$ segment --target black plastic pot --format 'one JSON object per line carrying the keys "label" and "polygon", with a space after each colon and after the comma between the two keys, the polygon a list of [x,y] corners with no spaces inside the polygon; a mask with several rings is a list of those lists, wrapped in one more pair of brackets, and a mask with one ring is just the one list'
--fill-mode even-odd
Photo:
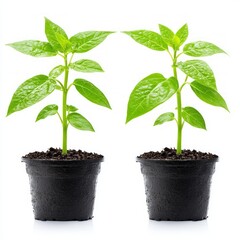
{"label": "black plastic pot", "polygon": [[215,164],[218,159],[210,160],[158,160],[137,158],[137,160],[141,165],[141,170],[144,177],[147,206],[148,205],[149,218],[153,220],[178,221],[192,220],[193,221],[202,220],[207,218],[208,205],[209,201],[211,180],[213,174],[215,170]]}
{"label": "black plastic pot", "polygon": [[91,219],[93,216],[93,210],[95,195],[95,189],[97,176],[100,171],[100,165],[103,159],[93,160],[34,160],[23,158],[22,161],[26,163],[26,170],[29,176],[31,190],[33,210],[34,211],[35,219],[42,220],[51,220],[62,221],[77,220],[79,221]]}

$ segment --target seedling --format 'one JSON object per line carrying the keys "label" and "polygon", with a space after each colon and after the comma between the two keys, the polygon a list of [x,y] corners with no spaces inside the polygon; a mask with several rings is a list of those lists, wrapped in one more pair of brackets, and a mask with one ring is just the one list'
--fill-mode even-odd
{"label": "seedling", "polygon": [[[185,86],[189,86],[198,98],[211,105],[221,107],[228,110],[227,104],[217,90],[216,83],[213,71],[205,61],[195,59],[182,62],[178,61],[181,55],[183,54],[194,57],[201,57],[210,56],[219,53],[225,53],[222,49],[213,44],[208,42],[200,41],[189,43],[181,47],[188,37],[188,27],[186,23],[175,33],[167,27],[163,25],[159,25],[160,34],[152,31],[144,30],[130,31],[124,32],[137,42],[153,50],[162,51],[166,51],[169,55],[172,61],[173,76],[166,78],[161,73],[153,73],[142,80],[136,85],[131,94],[128,102],[127,117],[126,122],[145,114],[166,101],[174,95],[176,95],[177,100],[177,104],[176,108],[177,112],[177,116],[172,112],[167,112],[160,115],[156,120],[154,125],[159,125],[169,121],[175,120],[177,124],[177,154],[181,154],[182,148],[182,130],[185,122],[189,123],[191,126],[203,129],[206,129],[205,120],[198,110],[190,106],[182,107],[182,99],[181,97],[182,91]],[[178,68],[184,73],[185,77],[181,82],[178,77]]]}
{"label": "seedling", "polygon": [[[71,83],[69,85],[69,71],[74,70],[80,72],[85,72],[89,73],[94,72],[103,72],[102,68],[97,62],[87,59],[83,59],[73,62],[73,58],[76,53],[83,53],[87,52],[95,47],[105,40],[108,35],[113,32],[101,31],[93,31],[81,32],[69,38],[62,28],[45,17],[45,32],[48,42],[44,42],[36,40],[31,40],[16,42],[8,45],[20,52],[35,57],[49,57],[58,56],[63,59],[63,65],[59,65],[53,68],[48,75],[37,75],[27,80],[19,86],[13,96],[8,109],[7,116],[15,112],[22,110],[35,104],[45,98],[55,90],[58,90],[62,92],[62,109],[60,114],[58,105],[54,104],[48,105],[41,110],[36,119],[38,121],[52,115],[57,115],[62,125],[62,154],[67,154],[67,134],[69,124],[80,130],[95,131],[92,125],[87,119],[77,112],[78,108],[67,103],[67,98],[70,89],[73,85],[81,95],[93,103],[109,108],[111,108],[109,102],[105,96],[97,87],[87,80],[80,78],[76,79]],[[64,73],[63,81],[59,81],[59,77]]]}

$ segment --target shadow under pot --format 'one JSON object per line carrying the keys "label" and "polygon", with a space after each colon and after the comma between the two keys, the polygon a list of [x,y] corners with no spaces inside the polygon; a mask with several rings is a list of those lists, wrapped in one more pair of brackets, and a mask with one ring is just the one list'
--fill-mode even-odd
{"label": "shadow under pot", "polygon": [[98,173],[100,172],[100,165],[104,158],[93,160],[41,160],[22,158],[22,161],[26,163],[26,170],[29,176],[30,188],[31,188],[32,202],[35,219],[44,221],[48,220],[65,221],[76,220],[80,221],[85,220],[90,220],[93,216],[93,211],[95,196],[95,190]]}
{"label": "shadow under pot", "polygon": [[143,174],[145,185],[146,200],[148,208],[149,217],[151,220],[166,221],[183,221],[190,220],[195,221],[202,220],[207,218],[208,207],[210,194],[210,189],[212,176],[215,170],[215,164],[219,158],[217,157],[211,160],[161,160],[137,158],[137,162],[140,162],[142,175]]}

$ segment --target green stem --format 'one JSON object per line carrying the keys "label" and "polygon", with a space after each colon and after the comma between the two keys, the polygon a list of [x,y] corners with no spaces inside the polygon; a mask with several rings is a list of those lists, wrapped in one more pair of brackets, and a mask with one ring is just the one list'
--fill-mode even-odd
{"label": "green stem", "polygon": [[[181,92],[181,88],[179,88],[176,94],[177,96],[177,129],[178,127],[177,134],[177,154],[181,154],[182,150],[182,126],[183,128],[182,119],[182,109]],[[177,51],[174,51],[173,64],[173,70],[174,76],[178,81],[177,72]]]}
{"label": "green stem", "polygon": [[65,55],[64,58],[64,63],[65,69],[63,90],[62,107],[62,131],[63,129],[62,153],[63,155],[67,154],[67,132],[68,128],[67,117],[67,96],[68,90],[67,92],[68,86],[68,79],[69,71],[67,55]]}

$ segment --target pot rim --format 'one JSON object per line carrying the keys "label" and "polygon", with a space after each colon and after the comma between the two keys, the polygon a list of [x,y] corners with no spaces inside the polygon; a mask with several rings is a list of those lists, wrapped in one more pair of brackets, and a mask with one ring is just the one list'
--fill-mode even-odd
{"label": "pot rim", "polygon": [[22,157],[21,160],[21,162],[25,162],[27,164],[34,164],[45,165],[62,166],[62,165],[66,166],[71,165],[69,166],[75,165],[92,164],[96,164],[104,161],[104,156],[97,159],[81,159],[83,160],[75,159],[63,159],[59,160],[55,159],[34,159]]}
{"label": "pot rim", "polygon": [[149,163],[165,165],[172,165],[176,166],[177,165],[181,166],[186,165],[205,164],[209,164],[214,163],[219,161],[219,157],[217,157],[213,159],[181,159],[177,160],[167,159],[151,159],[136,157],[136,162],[139,162],[145,164]]}

